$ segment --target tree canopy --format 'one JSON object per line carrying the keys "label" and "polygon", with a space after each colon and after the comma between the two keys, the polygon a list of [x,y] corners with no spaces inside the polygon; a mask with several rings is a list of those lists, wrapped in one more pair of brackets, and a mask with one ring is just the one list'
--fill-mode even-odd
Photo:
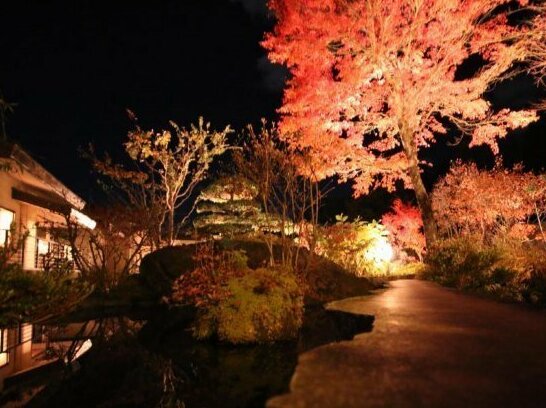
{"label": "tree canopy", "polygon": [[[498,142],[509,130],[525,126],[539,118],[535,110],[495,109],[485,96],[494,84],[514,73],[518,63],[531,57],[529,37],[544,23],[543,10],[529,7],[526,0],[512,2],[505,0],[271,0],[268,5],[277,17],[276,25],[263,42],[273,62],[286,64],[292,75],[285,90],[280,127],[287,141],[295,148],[310,151],[322,176],[339,175],[342,181],[353,180],[355,195],[362,194],[377,186],[393,189],[397,180],[414,189],[422,213],[427,240],[434,241],[436,230],[430,200],[421,176],[422,160],[417,156],[420,150],[443,138],[453,126],[471,137],[470,146],[488,145],[494,154],[499,154]],[[471,74],[464,75],[465,67],[471,66]]]}

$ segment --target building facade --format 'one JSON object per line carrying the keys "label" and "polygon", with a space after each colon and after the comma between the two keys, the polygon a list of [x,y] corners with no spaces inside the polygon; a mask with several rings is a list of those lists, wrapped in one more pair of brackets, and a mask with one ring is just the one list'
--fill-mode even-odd
{"label": "building facade", "polygon": [[[95,228],[95,222],[82,212],[86,203],[37,162],[17,144],[0,143],[0,249],[17,240],[18,251],[11,257],[11,262],[19,263],[24,270],[40,273],[43,269],[45,259],[61,259],[71,260],[71,249],[67,242],[60,242],[50,233],[52,225],[66,225],[66,217],[89,229]],[[0,391],[5,378],[48,362],[43,354],[45,349],[42,345],[42,336],[33,332],[33,324],[22,324],[17,327],[0,328]]]}

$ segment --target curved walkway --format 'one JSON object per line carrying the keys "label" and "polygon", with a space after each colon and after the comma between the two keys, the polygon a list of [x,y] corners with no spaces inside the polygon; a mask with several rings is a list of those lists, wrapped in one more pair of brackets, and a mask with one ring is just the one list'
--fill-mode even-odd
{"label": "curved walkway", "polygon": [[356,336],[353,340],[320,347],[300,356],[297,369],[292,379],[290,393],[274,398],[267,403],[269,408],[288,407],[292,408],[307,407],[339,408],[362,407],[546,407],[546,312],[534,310],[522,306],[503,304],[458,293],[427,282],[416,280],[393,281],[390,288],[376,295],[362,298],[346,299],[330,305],[334,309],[376,316],[373,332]]}

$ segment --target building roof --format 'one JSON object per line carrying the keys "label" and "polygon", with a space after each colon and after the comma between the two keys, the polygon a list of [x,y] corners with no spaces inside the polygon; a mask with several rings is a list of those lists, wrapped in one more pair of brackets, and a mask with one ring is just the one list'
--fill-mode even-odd
{"label": "building roof", "polygon": [[16,162],[16,164],[50,187],[59,197],[55,201],[64,200],[70,205],[79,210],[82,210],[86,205],[85,201],[71,190],[48,171],[17,144],[0,141],[0,158],[10,159]]}

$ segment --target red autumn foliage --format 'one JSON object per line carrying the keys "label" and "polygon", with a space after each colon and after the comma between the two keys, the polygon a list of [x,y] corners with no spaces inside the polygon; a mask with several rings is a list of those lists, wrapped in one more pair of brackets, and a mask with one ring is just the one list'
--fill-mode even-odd
{"label": "red autumn foliage", "polygon": [[546,200],[546,177],[525,172],[518,166],[511,170],[505,169],[498,164],[491,170],[481,170],[474,164],[464,164],[458,161],[451,169],[449,173],[436,184],[432,192],[433,206],[440,229],[449,233],[480,233],[484,238],[489,235],[504,231],[510,231],[519,236],[529,236],[536,228],[518,225],[525,222],[531,216],[535,216],[542,213]]}
{"label": "red autumn foliage", "polygon": [[381,222],[390,233],[391,241],[399,250],[410,251],[409,255],[415,254],[421,261],[426,245],[423,233],[423,224],[420,210],[412,205],[403,203],[400,199],[394,201],[391,212],[383,215]]}
{"label": "red autumn foliage", "polygon": [[173,303],[192,305],[199,307],[206,307],[216,304],[230,295],[227,285],[230,278],[240,276],[244,273],[245,268],[241,266],[236,257],[235,251],[218,251],[215,247],[212,241],[197,245],[193,258],[195,265],[195,269],[190,272],[181,275],[173,284],[171,298],[168,300]]}
{"label": "red autumn foliage", "polygon": [[[263,42],[271,61],[287,65],[291,74],[284,95],[280,128],[287,142],[295,148],[310,152],[320,175],[324,177],[336,174],[342,181],[353,179],[355,194],[363,194],[377,185],[392,189],[399,179],[414,189],[423,218],[426,240],[435,240],[436,230],[430,199],[421,177],[420,150],[447,137],[446,122],[471,137],[470,146],[487,145],[498,155],[498,140],[506,136],[508,130],[526,126],[538,118],[534,110],[495,110],[484,96],[492,85],[513,73],[516,63],[536,55],[530,48],[530,33],[544,22],[544,9],[536,8],[534,13],[517,13],[527,6],[528,1],[488,0],[270,0],[268,4],[278,20]],[[484,60],[483,66],[466,76],[461,68],[471,59],[476,60]],[[512,24],[510,18],[516,15],[526,16],[526,24]]]}

